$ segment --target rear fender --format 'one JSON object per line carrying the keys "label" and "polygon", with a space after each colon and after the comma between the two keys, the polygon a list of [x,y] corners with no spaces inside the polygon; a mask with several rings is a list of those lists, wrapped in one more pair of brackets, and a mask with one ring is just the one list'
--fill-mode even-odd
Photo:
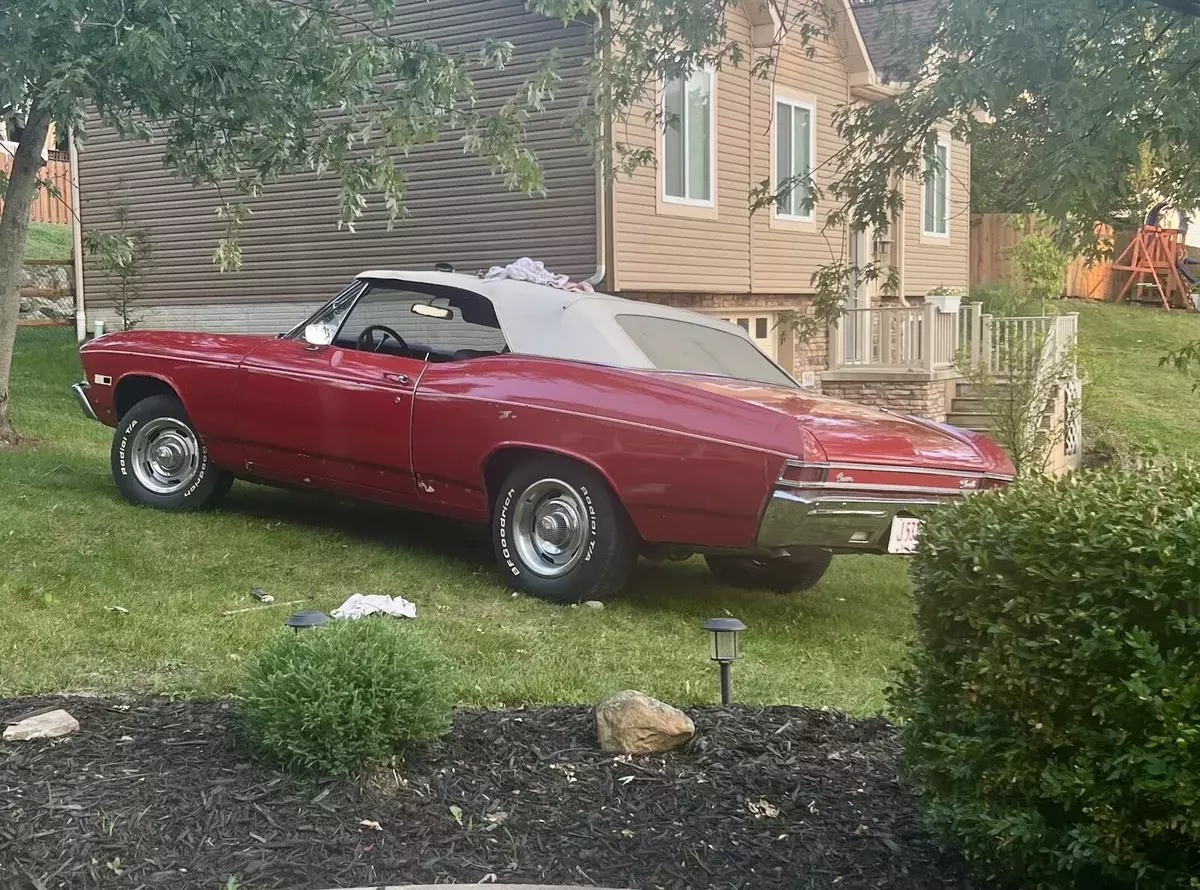
{"label": "rear fender", "polygon": [[523,456],[554,455],[570,459],[588,467],[601,476],[624,508],[621,492],[610,474],[601,466],[588,456],[562,447],[516,441],[501,443],[486,455],[480,467],[480,476],[487,499],[487,507],[489,522],[493,512],[496,497],[505,477]]}

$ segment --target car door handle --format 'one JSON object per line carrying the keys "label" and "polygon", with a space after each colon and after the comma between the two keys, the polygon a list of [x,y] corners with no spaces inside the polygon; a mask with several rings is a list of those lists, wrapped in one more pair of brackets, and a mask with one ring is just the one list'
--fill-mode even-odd
{"label": "car door handle", "polygon": [[403,386],[407,386],[411,383],[411,379],[408,375],[400,374],[384,373],[383,377],[387,380]]}

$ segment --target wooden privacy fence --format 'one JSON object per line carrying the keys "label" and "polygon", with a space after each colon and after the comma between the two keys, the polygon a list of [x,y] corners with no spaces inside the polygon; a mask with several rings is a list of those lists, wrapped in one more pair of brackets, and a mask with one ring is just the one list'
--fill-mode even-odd
{"label": "wooden privacy fence", "polygon": [[[50,160],[41,169],[40,176],[51,183],[53,189],[39,188],[35,196],[30,216],[31,222],[53,223],[67,225],[71,224],[70,170],[68,161]],[[12,157],[7,151],[0,151],[0,172],[7,174],[11,169]],[[4,204],[0,200],[0,208]]]}
{"label": "wooden privacy fence", "polygon": [[[1008,282],[1011,276],[1011,263],[1006,251],[1030,234],[1048,234],[1048,229],[1040,226],[1035,215],[989,214],[972,214],[970,230],[970,286],[1000,284]],[[1070,261],[1065,271],[1062,296],[1085,299],[1107,300],[1113,292],[1114,275],[1111,261],[1101,261],[1088,265],[1082,257]],[[1106,226],[1100,237],[1111,239],[1115,236]],[[1122,235],[1117,234],[1116,254],[1120,252]]]}

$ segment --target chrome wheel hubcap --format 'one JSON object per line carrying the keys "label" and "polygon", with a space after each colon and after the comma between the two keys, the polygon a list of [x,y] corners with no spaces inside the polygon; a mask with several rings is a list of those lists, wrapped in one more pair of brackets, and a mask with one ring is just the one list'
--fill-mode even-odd
{"label": "chrome wheel hubcap", "polygon": [[130,458],[134,476],[143,487],[157,495],[171,495],[187,488],[195,479],[200,469],[201,449],[194,432],[181,421],[173,418],[157,418],[144,424],[135,432],[130,449]]}
{"label": "chrome wheel hubcap", "polygon": [[525,566],[535,573],[544,577],[558,577],[570,570],[585,554],[589,525],[586,501],[575,488],[558,479],[546,479],[537,482],[527,488],[517,501],[513,515],[513,539],[517,552]]}

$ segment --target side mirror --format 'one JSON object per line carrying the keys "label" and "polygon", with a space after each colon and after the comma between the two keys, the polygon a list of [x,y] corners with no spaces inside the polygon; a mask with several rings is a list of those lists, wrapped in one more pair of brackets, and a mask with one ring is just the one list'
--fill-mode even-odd
{"label": "side mirror", "polygon": [[454,317],[453,310],[447,307],[436,306],[429,303],[424,304],[420,303],[414,303],[411,308],[411,313],[426,317],[446,320]]}
{"label": "side mirror", "polygon": [[330,325],[318,323],[307,325],[304,332],[304,340],[310,344],[321,346],[328,345],[332,343],[335,332]]}

